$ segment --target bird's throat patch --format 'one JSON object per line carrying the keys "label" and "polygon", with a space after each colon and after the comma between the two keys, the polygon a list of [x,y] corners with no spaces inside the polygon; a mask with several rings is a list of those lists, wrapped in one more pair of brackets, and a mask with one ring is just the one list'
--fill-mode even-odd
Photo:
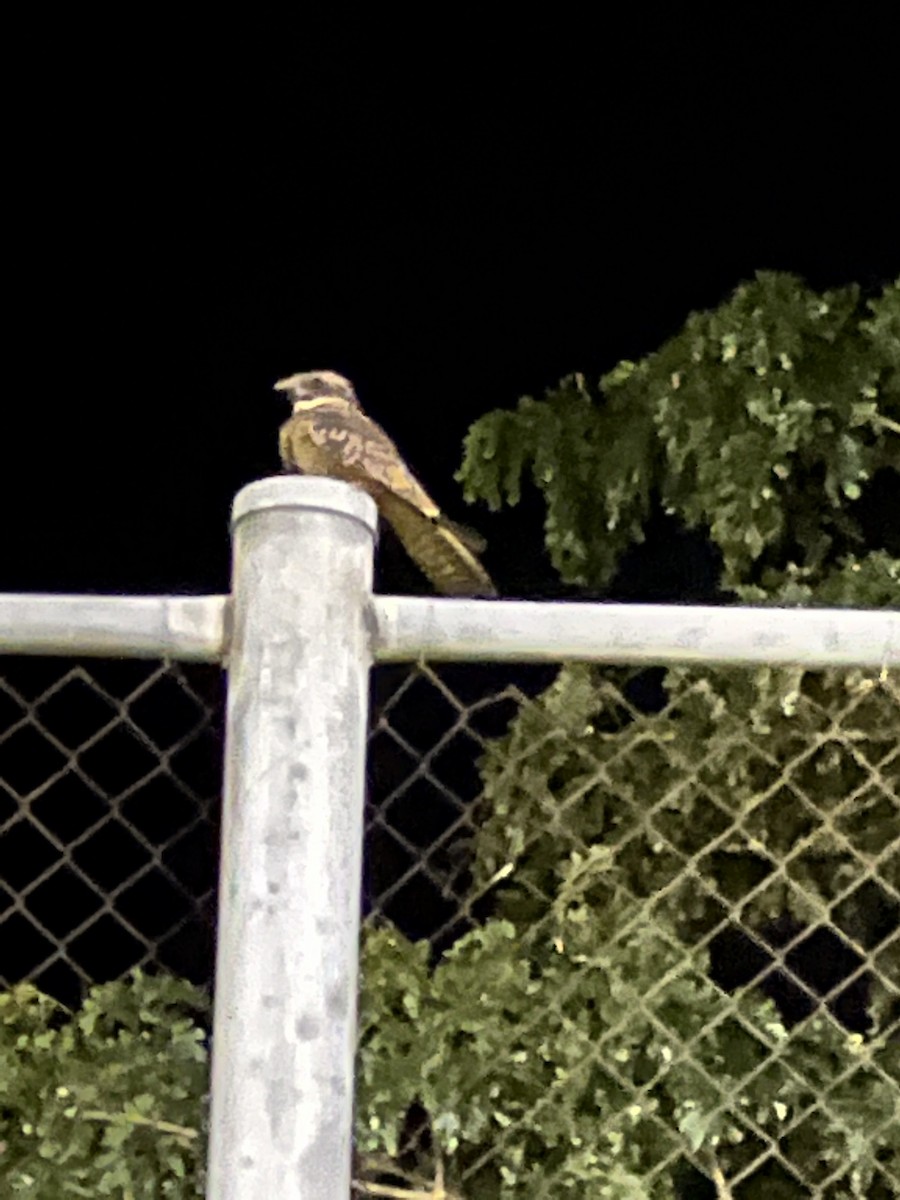
{"label": "bird's throat patch", "polygon": [[296,413],[303,411],[308,411],[320,407],[342,401],[342,397],[335,395],[329,395],[308,399],[302,399],[294,401],[292,411]]}

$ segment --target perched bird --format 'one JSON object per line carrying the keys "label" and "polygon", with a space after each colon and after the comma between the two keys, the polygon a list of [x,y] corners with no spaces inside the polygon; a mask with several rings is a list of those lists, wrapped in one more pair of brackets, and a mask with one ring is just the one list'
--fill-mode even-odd
{"label": "perched bird", "polygon": [[439,592],[449,595],[492,596],[497,592],[477,557],[485,543],[476,535],[446,518],[406,465],[393,441],[363,412],[350,381],[333,371],[314,371],[291,376],[276,383],[275,389],[288,393],[293,405],[293,414],[281,428],[279,442],[282,462],[287,469],[307,474],[328,476],[357,484],[374,499],[382,516],[391,524],[408,553]]}

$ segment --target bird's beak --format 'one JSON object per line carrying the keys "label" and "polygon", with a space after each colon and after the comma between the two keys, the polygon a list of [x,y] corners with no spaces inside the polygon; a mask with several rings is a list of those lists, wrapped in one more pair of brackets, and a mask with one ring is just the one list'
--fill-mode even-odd
{"label": "bird's beak", "polygon": [[290,391],[297,376],[290,376],[292,377],[287,377],[276,382],[273,386],[274,390],[285,391]]}

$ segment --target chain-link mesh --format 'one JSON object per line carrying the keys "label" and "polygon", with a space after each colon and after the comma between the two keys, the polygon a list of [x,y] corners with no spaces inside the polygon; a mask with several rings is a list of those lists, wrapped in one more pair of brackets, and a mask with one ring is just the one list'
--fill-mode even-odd
{"label": "chain-link mesh", "polygon": [[[720,670],[422,667],[375,670],[368,779],[357,1180],[360,1194],[485,1200],[504,1197],[885,1197],[900,1194],[900,687],[896,674]],[[219,669],[125,662],[7,659],[0,669],[0,982],[29,979],[68,1002],[86,985],[149,962],[201,983],[210,983],[221,767],[222,677]]]}
{"label": "chain-link mesh", "polygon": [[421,667],[377,680],[370,775],[370,857],[359,1073],[359,1190],[370,1195],[472,1197],[886,1197],[900,1194],[900,682],[894,673],[721,670],[629,671],[582,667],[518,676],[498,691],[496,671]]}
{"label": "chain-link mesh", "polygon": [[6,986],[26,978],[66,1002],[72,1002],[88,984],[113,978],[151,962],[202,984],[210,975],[221,764],[221,672],[215,668],[126,661],[35,659],[5,659],[0,667],[0,983]]}

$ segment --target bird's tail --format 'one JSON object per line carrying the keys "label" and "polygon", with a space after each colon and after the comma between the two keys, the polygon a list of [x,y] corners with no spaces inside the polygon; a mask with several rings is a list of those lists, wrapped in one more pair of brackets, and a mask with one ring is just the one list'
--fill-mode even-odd
{"label": "bird's tail", "polygon": [[451,520],[441,513],[436,519],[436,523],[453,534],[475,555],[483,554],[487,548],[487,543],[484,537],[475,530],[467,526]]}
{"label": "bird's tail", "polygon": [[407,552],[439,592],[446,595],[494,597],[498,594],[490,577],[456,526],[442,517],[436,519],[429,517],[394,494],[388,493],[380,497],[380,509],[397,534]]}

